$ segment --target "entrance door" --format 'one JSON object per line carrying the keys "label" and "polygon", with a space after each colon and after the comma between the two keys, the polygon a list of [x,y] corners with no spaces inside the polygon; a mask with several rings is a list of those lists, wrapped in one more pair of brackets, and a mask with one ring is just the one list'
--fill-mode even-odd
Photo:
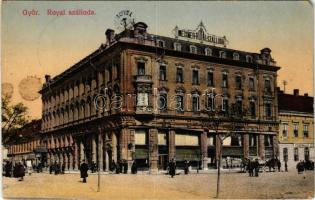
{"label": "entrance door", "polygon": [[159,157],[159,164],[158,168],[161,170],[165,170],[167,169],[168,155],[166,154],[160,154]]}

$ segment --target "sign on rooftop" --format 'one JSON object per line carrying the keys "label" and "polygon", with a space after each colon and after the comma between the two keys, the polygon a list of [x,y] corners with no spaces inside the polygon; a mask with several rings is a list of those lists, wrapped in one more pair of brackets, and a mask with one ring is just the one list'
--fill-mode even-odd
{"label": "sign on rooftop", "polygon": [[180,29],[176,26],[174,29],[174,32],[175,38],[183,39],[188,40],[194,42],[207,43],[213,45],[221,45],[225,47],[227,46],[228,42],[228,41],[225,36],[221,37],[213,35],[208,33],[202,21],[200,23],[198,26],[195,30],[184,29]]}

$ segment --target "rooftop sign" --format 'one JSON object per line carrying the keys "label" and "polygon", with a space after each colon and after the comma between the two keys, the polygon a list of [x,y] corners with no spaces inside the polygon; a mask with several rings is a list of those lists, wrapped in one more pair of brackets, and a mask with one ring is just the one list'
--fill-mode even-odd
{"label": "rooftop sign", "polygon": [[213,35],[208,33],[204,25],[203,26],[203,22],[200,22],[200,23],[196,29],[195,30],[183,29],[179,29],[177,26],[174,28],[174,32],[175,38],[185,39],[186,40],[198,42],[203,43],[207,43],[213,45],[221,45],[225,47],[228,43],[228,41],[225,36],[221,37]]}

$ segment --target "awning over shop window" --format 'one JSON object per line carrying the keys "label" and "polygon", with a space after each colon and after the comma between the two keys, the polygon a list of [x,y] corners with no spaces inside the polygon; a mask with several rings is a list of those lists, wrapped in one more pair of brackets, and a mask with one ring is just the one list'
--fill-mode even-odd
{"label": "awning over shop window", "polygon": [[183,160],[192,161],[196,161],[200,160],[200,149],[176,149],[176,161],[185,161]]}

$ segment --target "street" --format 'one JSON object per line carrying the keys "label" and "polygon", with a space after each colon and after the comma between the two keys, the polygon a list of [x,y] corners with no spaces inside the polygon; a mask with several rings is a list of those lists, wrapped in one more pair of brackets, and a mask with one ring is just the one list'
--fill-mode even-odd
{"label": "street", "polygon": [[[72,174],[56,175],[44,173],[34,173],[30,176],[24,177],[24,181],[19,182],[16,178],[3,177],[3,194],[4,198],[48,198],[71,199],[207,199],[214,198],[216,193],[216,173],[193,174],[185,175],[181,174],[172,178],[166,175],[151,175],[141,174],[135,175],[115,174],[101,175],[101,185],[100,192],[97,192],[97,174],[89,175],[86,184],[82,183],[79,174]],[[259,177],[249,177],[247,173],[223,173],[221,176],[221,183],[220,198],[231,198],[235,199],[254,198],[310,198],[314,197],[314,171],[308,171],[303,174],[298,174],[294,170],[289,172],[269,172],[261,173]]]}

